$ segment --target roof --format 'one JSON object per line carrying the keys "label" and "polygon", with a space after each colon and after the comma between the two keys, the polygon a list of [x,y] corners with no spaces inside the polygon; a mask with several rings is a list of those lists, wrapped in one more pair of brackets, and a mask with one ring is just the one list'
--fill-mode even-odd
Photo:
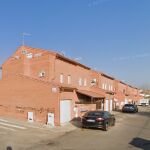
{"label": "roof", "polygon": [[100,73],[101,75],[110,79],[114,80],[115,78],[108,75],[104,73]]}
{"label": "roof", "polygon": [[78,93],[88,96],[92,98],[104,98],[104,96],[94,92],[85,90],[77,90]]}
{"label": "roof", "polygon": [[66,57],[62,55],[55,51],[51,50],[47,50],[39,48],[35,48],[27,46],[22,46],[20,47],[19,48],[31,50],[36,50],[40,52],[47,53],[55,55],[57,59],[60,59],[75,65],[77,65],[89,70],[92,69],[76,61]]}
{"label": "roof", "polygon": [[86,69],[90,70],[90,68],[78,62],[68,58],[64,56],[57,53],[56,56],[56,58],[61,59],[75,65],[78,65]]}

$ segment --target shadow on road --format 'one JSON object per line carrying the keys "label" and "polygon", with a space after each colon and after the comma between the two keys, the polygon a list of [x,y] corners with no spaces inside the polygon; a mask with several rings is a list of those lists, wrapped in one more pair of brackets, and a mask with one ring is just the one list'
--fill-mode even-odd
{"label": "shadow on road", "polygon": [[7,146],[6,150],[13,150],[11,146]]}
{"label": "shadow on road", "polygon": [[140,148],[144,150],[149,150],[150,148],[150,140],[148,140],[136,137],[136,138],[133,139],[129,144],[130,144],[136,147]]}
{"label": "shadow on road", "polygon": [[150,117],[150,112],[138,112],[138,115]]}
{"label": "shadow on road", "polygon": [[81,118],[79,116],[78,118],[74,118],[71,120],[71,124],[78,128],[81,128]]}

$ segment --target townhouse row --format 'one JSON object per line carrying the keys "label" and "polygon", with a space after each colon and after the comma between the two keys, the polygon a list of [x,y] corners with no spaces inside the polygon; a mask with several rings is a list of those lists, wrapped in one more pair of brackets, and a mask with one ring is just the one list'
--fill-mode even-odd
{"label": "townhouse row", "polygon": [[134,87],[116,79],[104,73],[95,71],[88,67],[76,61],[70,59],[56,52],[25,46],[21,46],[15,51],[13,55],[8,58],[3,64],[1,68],[2,72],[2,78],[0,81],[0,115],[13,117],[21,119],[28,119],[28,121],[35,121],[43,123],[47,123],[53,125],[60,125],[68,122],[75,117],[81,117],[86,111],[91,110],[99,109],[103,110],[110,111],[117,109],[121,109],[122,106],[127,103],[136,103],[140,98],[140,92],[138,88]]}

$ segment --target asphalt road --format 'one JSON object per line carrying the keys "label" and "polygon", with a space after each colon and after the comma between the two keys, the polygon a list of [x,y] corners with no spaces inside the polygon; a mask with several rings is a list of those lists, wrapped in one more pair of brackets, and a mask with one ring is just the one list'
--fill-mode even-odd
{"label": "asphalt road", "polygon": [[[117,122],[115,126],[110,128],[107,132],[99,129],[82,129],[78,127],[74,128],[75,130],[68,132],[62,132],[63,128],[55,130],[56,129],[40,129],[32,128],[24,126],[24,127],[29,129],[17,129],[20,131],[7,131],[7,129],[2,130],[0,121],[0,150],[5,150],[7,146],[11,146],[13,150],[139,150],[141,149],[146,150],[150,150],[150,107],[140,107],[140,111],[136,114],[116,113]],[[12,128],[13,129],[16,127]]]}

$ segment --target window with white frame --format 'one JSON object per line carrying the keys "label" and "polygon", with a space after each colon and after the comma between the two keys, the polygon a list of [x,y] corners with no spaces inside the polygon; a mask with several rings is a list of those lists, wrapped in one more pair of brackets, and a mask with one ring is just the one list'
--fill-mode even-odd
{"label": "window with white frame", "polygon": [[87,86],[87,81],[88,80],[84,79],[84,86]]}
{"label": "window with white frame", "polygon": [[82,86],[82,78],[79,78],[79,86]]}
{"label": "window with white frame", "polygon": [[105,91],[107,88],[107,83],[105,83]]}
{"label": "window with white frame", "polygon": [[71,75],[68,75],[68,84],[71,84]]}
{"label": "window with white frame", "polygon": [[113,86],[111,84],[111,91],[113,91]]}
{"label": "window with white frame", "polygon": [[60,83],[64,83],[64,78],[63,74],[60,74]]}
{"label": "window with white frame", "polygon": [[108,89],[110,92],[110,85],[108,85]]}
{"label": "window with white frame", "polygon": [[105,84],[103,82],[102,87],[102,89],[105,89]]}

